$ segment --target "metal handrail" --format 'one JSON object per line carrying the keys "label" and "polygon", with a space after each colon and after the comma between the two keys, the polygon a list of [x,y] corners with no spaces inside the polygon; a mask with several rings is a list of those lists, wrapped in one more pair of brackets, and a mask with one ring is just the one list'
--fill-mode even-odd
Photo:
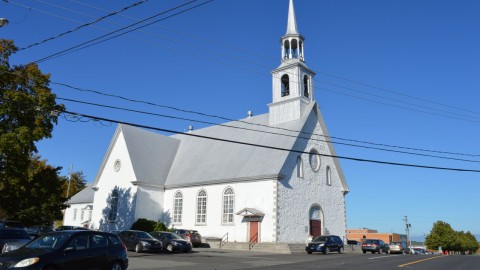
{"label": "metal handrail", "polygon": [[251,250],[256,243],[257,241],[258,243],[258,233],[257,233],[251,237],[249,241],[249,250]]}
{"label": "metal handrail", "polygon": [[227,243],[228,243],[228,233],[227,233],[223,236],[222,237],[220,243],[220,248]]}

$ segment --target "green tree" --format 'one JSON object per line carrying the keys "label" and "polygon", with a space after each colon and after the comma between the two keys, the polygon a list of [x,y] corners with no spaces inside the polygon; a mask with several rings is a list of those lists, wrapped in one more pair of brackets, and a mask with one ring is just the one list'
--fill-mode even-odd
{"label": "green tree", "polygon": [[429,234],[426,238],[425,243],[428,249],[437,250],[440,246],[444,250],[453,250],[457,244],[456,242],[457,236],[456,232],[452,228],[448,223],[442,221],[438,221],[434,223],[434,224],[432,229]]}
{"label": "green tree", "polygon": [[63,181],[63,193],[64,197],[70,198],[77,193],[84,189],[87,185],[86,177],[85,176],[83,172],[84,171],[75,171],[77,172],[73,172],[67,177],[68,176],[63,176],[61,177]]}
{"label": "green tree", "polygon": [[66,208],[66,198],[57,194],[62,194],[62,181],[58,174],[62,167],[54,167],[47,164],[46,160],[42,160],[38,157],[33,157],[27,172],[27,178],[23,181],[17,184],[15,191],[17,210],[8,217],[21,221],[26,225],[51,225],[54,220],[62,218],[62,210]]}
{"label": "green tree", "polygon": [[10,66],[9,61],[10,56],[18,50],[13,41],[0,39],[0,193],[3,197],[0,201],[0,212],[5,218],[18,216],[19,207],[17,200],[26,199],[18,196],[34,192],[31,187],[24,184],[29,178],[28,174],[32,161],[31,154],[38,152],[35,143],[42,139],[51,137],[53,127],[57,122],[58,114],[52,112],[63,111],[63,106],[56,104],[54,95],[49,88],[49,75],[43,74],[35,63],[15,66]]}

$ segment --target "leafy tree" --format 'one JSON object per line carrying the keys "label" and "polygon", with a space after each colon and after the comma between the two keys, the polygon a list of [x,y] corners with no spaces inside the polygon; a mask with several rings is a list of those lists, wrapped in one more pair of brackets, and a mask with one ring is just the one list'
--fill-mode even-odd
{"label": "leafy tree", "polygon": [[35,63],[15,66],[10,66],[8,58],[18,50],[12,41],[0,39],[0,193],[3,197],[0,201],[0,213],[5,217],[18,216],[19,207],[17,200],[29,198],[20,196],[36,192],[24,182],[28,182],[32,160],[30,156],[38,151],[35,144],[39,140],[51,137],[53,127],[57,122],[58,114],[51,113],[57,111],[63,111],[63,106],[56,104],[54,95],[49,88],[49,75],[43,74]]}
{"label": "leafy tree", "polygon": [[17,184],[15,190],[15,203],[17,207],[15,212],[10,214],[10,218],[21,221],[26,225],[51,225],[54,220],[62,218],[62,210],[66,208],[66,198],[57,194],[62,194],[62,181],[58,174],[62,167],[54,167],[47,164],[46,160],[42,160],[38,157],[33,157],[27,172],[27,179]]}
{"label": "leafy tree", "polygon": [[455,232],[449,224],[445,222],[441,221],[437,221],[434,225],[430,233],[426,238],[425,243],[428,249],[436,250],[440,247],[445,250],[453,250],[456,244],[455,239],[457,238]]}
{"label": "leafy tree", "polygon": [[78,171],[76,172],[72,172],[70,176],[66,177],[67,176],[62,176],[63,184],[63,193],[64,197],[70,198],[77,193],[84,189],[87,185],[86,177],[85,176],[83,172],[84,171]]}

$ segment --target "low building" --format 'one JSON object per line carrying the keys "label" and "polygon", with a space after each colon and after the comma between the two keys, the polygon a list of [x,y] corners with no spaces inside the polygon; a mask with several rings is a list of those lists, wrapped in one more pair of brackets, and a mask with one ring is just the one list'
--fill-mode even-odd
{"label": "low building", "polygon": [[91,219],[93,206],[94,190],[90,187],[92,186],[88,186],[70,198],[67,204],[69,207],[65,209],[64,214],[63,225],[89,227]]}
{"label": "low building", "polygon": [[403,234],[393,233],[380,233],[376,230],[374,230],[366,228],[361,228],[363,229],[348,229],[347,232],[347,239],[350,241],[358,241],[356,242],[361,243],[366,239],[377,239],[382,240],[386,243],[397,242],[407,242],[407,236]]}

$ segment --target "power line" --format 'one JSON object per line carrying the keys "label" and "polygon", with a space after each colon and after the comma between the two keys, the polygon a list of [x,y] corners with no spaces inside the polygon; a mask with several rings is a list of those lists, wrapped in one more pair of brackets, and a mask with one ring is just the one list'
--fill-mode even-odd
{"label": "power line", "polygon": [[[88,92],[104,96],[116,98],[135,103],[144,104],[157,107],[164,108],[186,113],[194,114],[207,117],[216,118],[221,120],[230,121],[238,121],[250,125],[256,125],[270,128],[280,130],[292,132],[300,132],[300,131],[264,125],[237,120],[221,116],[183,109],[177,107],[165,105],[160,104],[152,102],[129,98],[122,96],[114,94],[110,94],[95,90],[81,88],[58,82],[51,82],[51,83],[69,88],[78,91],[84,92]],[[431,150],[393,145],[376,143],[365,141],[344,138],[333,136],[318,135],[327,138],[366,144],[384,147],[396,148],[401,149],[418,151],[438,153],[441,154],[457,155],[464,156],[479,157],[480,154],[469,154],[452,152]]]}
{"label": "power line", "polygon": [[[122,121],[106,118],[73,112],[65,110],[61,113],[65,113],[73,115],[106,122],[128,125],[141,128],[158,131],[164,132],[172,134],[180,134],[182,135],[200,138],[218,141],[243,145],[257,147],[274,150],[284,151],[302,154],[311,154],[308,152],[293,149],[289,149],[264,145],[238,141],[202,135],[192,133],[188,133],[182,132],[150,126],[137,124],[129,122]],[[403,163],[366,159],[343,156],[333,155],[318,153],[319,157],[320,156],[335,158],[363,162],[397,166],[430,169],[451,171],[464,172],[471,172],[480,173],[480,170],[458,168],[442,167],[423,165]]]}
{"label": "power line", "polygon": [[[309,137],[305,137],[294,135],[290,135],[286,134],[267,131],[236,126],[227,124],[221,124],[210,122],[175,116],[155,113],[139,110],[131,109],[115,106],[96,103],[89,102],[66,98],[57,97],[58,101],[59,100],[67,101],[82,104],[94,106],[119,110],[154,116],[162,117],[172,119],[195,122],[204,124],[215,125],[224,127],[237,129],[269,134],[302,139],[309,140],[311,139]],[[405,154],[420,156],[425,157],[432,157],[442,159],[452,160],[475,163],[480,163],[480,161],[454,158],[439,156],[415,153],[410,152],[387,149],[344,143],[312,138],[312,140],[317,141],[329,143],[360,148],[377,150],[382,151]],[[324,137],[326,136],[299,131],[295,132],[306,135],[314,135],[320,137]],[[243,121],[234,121],[237,122],[245,122]]]}
{"label": "power line", "polygon": [[[193,9],[204,5],[215,0],[209,0],[205,2],[192,7],[181,11],[174,14],[158,20],[143,25],[139,27],[133,29],[108,38],[103,40],[97,41],[97,40],[101,39],[113,34],[124,30],[133,26],[173,11],[197,1],[199,0],[193,0],[177,6],[168,10],[158,13],[145,19],[140,21],[121,28],[98,37],[82,43],[61,51],[50,55],[35,61],[36,63],[43,62],[60,55],[64,55],[74,50],[76,51],[98,44],[117,37],[133,31],[137,30],[166,19],[183,13]],[[88,45],[86,44],[93,42],[98,41]]]}
{"label": "power line", "polygon": [[104,16],[100,17],[93,21],[79,26],[75,28],[57,35],[56,36],[45,39],[39,42],[34,43],[25,47],[19,49],[19,51],[25,50],[35,46],[43,44],[49,41],[54,40],[61,37],[79,30],[85,27],[92,25],[101,21],[107,18],[118,14],[131,8],[135,7],[144,3],[148,1],[149,0],[141,0],[141,1],[134,3],[131,5],[123,8],[117,11],[111,13]]}

